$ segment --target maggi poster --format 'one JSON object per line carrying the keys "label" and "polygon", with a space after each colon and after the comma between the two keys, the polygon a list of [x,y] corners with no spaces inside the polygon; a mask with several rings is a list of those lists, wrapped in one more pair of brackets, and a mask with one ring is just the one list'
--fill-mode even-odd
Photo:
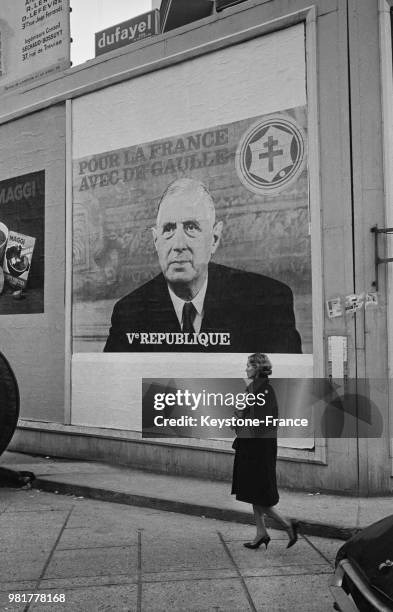
{"label": "maggi poster", "polygon": [[41,171],[17,176],[0,182],[0,314],[21,314],[40,313],[44,312],[44,274],[45,264],[44,260],[45,246],[45,172]]}
{"label": "maggi poster", "polygon": [[223,352],[312,353],[311,278],[307,157],[307,114],[305,105],[170,137],[81,158],[74,161],[73,190],[74,211],[73,246],[73,352],[96,351],[117,352],[196,351]]}

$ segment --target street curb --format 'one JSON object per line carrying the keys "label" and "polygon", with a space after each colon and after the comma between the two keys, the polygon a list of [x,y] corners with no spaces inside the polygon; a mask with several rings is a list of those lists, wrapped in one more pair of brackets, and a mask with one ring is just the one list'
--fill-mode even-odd
{"label": "street curb", "polygon": [[[163,511],[173,512],[200,517],[244,524],[254,524],[254,519],[251,513],[234,510],[167,499],[162,498],[110,490],[47,479],[37,478],[32,482],[32,488],[62,494],[133,506],[146,507]],[[300,533],[305,535],[344,540],[348,539],[360,530],[356,528],[348,528],[314,522],[303,518],[300,522]],[[269,527],[277,529],[284,528],[268,518],[266,522]]]}

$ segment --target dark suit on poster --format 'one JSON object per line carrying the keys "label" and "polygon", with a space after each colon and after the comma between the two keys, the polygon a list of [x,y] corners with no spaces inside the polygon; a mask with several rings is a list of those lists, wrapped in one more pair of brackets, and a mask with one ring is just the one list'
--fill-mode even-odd
{"label": "dark suit on poster", "polygon": [[212,263],[208,267],[208,284],[204,304],[204,313],[200,333],[213,332],[230,333],[231,345],[215,345],[206,347],[199,344],[192,345],[174,344],[143,344],[138,341],[130,344],[126,333],[157,332],[182,332],[172,303],[165,278],[160,274],[117,302],[113,311],[110,331],[104,350],[106,352],[181,352],[254,352],[259,351],[269,353],[301,353],[301,340],[295,326],[292,292],[288,286],[274,279],[254,273],[247,272]]}

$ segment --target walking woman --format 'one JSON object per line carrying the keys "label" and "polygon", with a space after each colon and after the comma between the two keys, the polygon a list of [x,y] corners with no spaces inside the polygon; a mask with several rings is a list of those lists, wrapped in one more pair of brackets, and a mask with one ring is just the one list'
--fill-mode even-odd
{"label": "walking woman", "polygon": [[[276,478],[277,438],[276,428],[260,425],[259,427],[243,428],[236,428],[237,436],[233,444],[235,451],[232,486],[232,494],[236,494],[236,500],[252,503],[256,526],[256,535],[252,541],[244,543],[245,547],[255,549],[264,543],[267,549],[270,538],[267,532],[264,519],[265,515],[273,519],[287,531],[289,539],[287,549],[297,543],[298,535],[298,522],[283,517],[275,508],[279,500]],[[246,370],[247,376],[251,381],[247,388],[247,392],[255,396],[262,393],[266,404],[262,406],[256,401],[253,406],[241,411],[237,410],[236,415],[241,418],[264,419],[267,414],[277,418],[278,412],[276,397],[268,379],[272,372],[272,365],[267,355],[260,353],[255,353],[248,358]]]}

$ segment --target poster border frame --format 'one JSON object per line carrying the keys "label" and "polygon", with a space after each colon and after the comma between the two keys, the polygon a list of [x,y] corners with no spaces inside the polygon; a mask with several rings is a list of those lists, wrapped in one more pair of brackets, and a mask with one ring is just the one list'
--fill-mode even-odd
{"label": "poster border frame", "polygon": [[[66,97],[66,119],[67,123],[66,138],[67,143],[66,164],[66,250],[65,305],[66,309],[65,342],[66,349],[64,423],[69,425],[72,421],[71,389],[72,329],[72,205],[72,98],[98,91],[106,86],[125,81],[165,67],[171,67],[183,61],[197,57],[266,35],[271,34],[281,29],[304,23],[305,29],[305,56],[308,118],[307,123],[309,138],[309,202],[310,224],[314,229],[311,233],[312,299],[313,345],[313,377],[324,377],[325,361],[323,340],[324,320],[322,282],[322,234],[320,209],[321,199],[319,141],[317,58],[317,45],[316,6],[310,6],[295,12],[217,39],[145,64],[141,64],[118,74],[104,77],[91,84],[63,93]],[[279,458],[310,463],[327,464],[327,439],[317,438],[313,450],[300,450],[293,448],[279,448]]]}

